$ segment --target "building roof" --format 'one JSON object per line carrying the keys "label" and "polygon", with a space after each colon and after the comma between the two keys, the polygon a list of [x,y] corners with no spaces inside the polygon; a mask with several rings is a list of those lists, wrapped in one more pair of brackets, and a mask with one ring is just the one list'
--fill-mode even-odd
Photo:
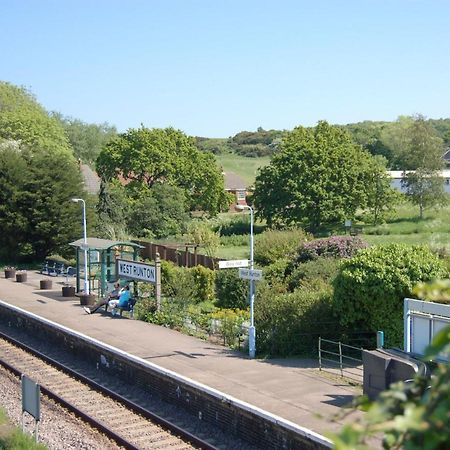
{"label": "building roof", "polygon": [[80,163],[80,170],[83,178],[86,191],[90,194],[98,194],[100,187],[100,179],[95,171],[93,171],[87,164]]}
{"label": "building roof", "polygon": [[[134,248],[144,248],[141,245],[130,241],[115,241],[106,239],[96,238],[87,238],[87,243],[88,249],[93,250],[105,250],[112,247],[117,246],[130,246]],[[84,238],[82,238],[68,244],[71,246],[81,248],[84,242]]]}
{"label": "building roof", "polygon": [[223,172],[225,184],[225,190],[230,191],[242,190],[246,190],[247,186],[246,181],[241,177],[233,172]]}
{"label": "building roof", "polygon": [[445,161],[449,161],[450,163],[450,149],[448,150],[444,153],[443,158]]}
{"label": "building roof", "polygon": [[[412,173],[416,172],[414,170],[410,170],[402,171],[396,170],[398,171],[387,171],[388,175],[392,178],[398,179],[402,179],[406,173]],[[444,178],[450,178],[450,170],[442,170],[438,172],[440,172],[440,176]]]}

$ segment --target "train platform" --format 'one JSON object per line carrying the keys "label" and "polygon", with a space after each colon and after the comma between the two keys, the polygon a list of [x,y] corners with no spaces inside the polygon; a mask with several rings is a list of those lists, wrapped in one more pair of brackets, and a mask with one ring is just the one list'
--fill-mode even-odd
{"label": "train platform", "polygon": [[[0,300],[40,316],[110,345],[224,393],[322,435],[339,431],[343,423],[352,422],[363,413],[353,410],[344,418],[336,418],[360,391],[337,378],[319,372],[317,360],[309,359],[249,359],[245,354],[163,327],[124,317],[113,317],[108,313],[86,314],[76,297],[62,297],[63,278],[47,276],[28,270],[26,283],[0,277]],[[44,279],[52,279],[53,285],[51,290],[40,290],[40,281]]]}

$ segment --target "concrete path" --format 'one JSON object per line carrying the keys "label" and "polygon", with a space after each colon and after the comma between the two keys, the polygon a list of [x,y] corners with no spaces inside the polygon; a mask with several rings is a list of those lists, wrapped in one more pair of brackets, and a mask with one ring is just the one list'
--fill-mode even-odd
{"label": "concrete path", "polygon": [[[36,272],[28,272],[28,280],[24,283],[18,283],[14,280],[0,277],[0,299],[128,352],[223,392],[321,434],[338,431],[342,425],[342,420],[333,421],[334,416],[343,411],[343,406],[349,403],[360,392],[340,381],[322,373],[317,368],[317,361],[305,359],[284,359],[250,360],[244,354],[162,327],[126,318],[112,318],[110,314],[100,313],[89,315],[80,307],[78,298],[63,298],[61,289],[64,278],[47,277]],[[46,291],[39,290],[40,279],[53,279],[53,289]],[[351,422],[360,416],[361,412],[352,412],[343,421]]]}

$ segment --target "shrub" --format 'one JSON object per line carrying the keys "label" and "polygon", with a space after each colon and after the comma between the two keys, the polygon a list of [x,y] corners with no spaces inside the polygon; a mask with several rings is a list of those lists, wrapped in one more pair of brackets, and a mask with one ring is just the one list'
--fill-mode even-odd
{"label": "shrub", "polygon": [[319,335],[329,336],[335,328],[340,328],[332,315],[331,288],[322,284],[313,288],[307,287],[301,287],[293,293],[283,294],[277,294],[270,289],[264,290],[260,289],[256,297],[255,318],[257,334],[256,343],[258,353],[273,356],[286,356],[315,353],[317,346],[317,340]]}
{"label": "shrub", "polygon": [[234,347],[241,333],[243,323],[249,319],[249,315],[248,311],[238,310],[240,309],[223,309],[212,313],[209,317],[217,324],[217,328],[213,330],[222,336],[225,344]]}
{"label": "shrub", "polygon": [[298,247],[309,239],[309,235],[302,229],[291,229],[287,230],[268,230],[264,232],[256,238],[254,260],[261,265],[268,265],[273,263],[282,258],[292,258],[296,253]]}
{"label": "shrub", "polygon": [[330,285],[331,285],[338,272],[340,261],[335,258],[318,258],[318,259],[306,262],[298,265],[289,276],[287,281],[289,290],[293,291],[302,285],[306,285],[318,279]]}
{"label": "shrub", "polygon": [[216,305],[221,308],[244,309],[248,307],[248,294],[249,284],[247,280],[240,279],[236,270],[230,269],[226,269],[216,272]]}
{"label": "shrub", "polygon": [[269,265],[264,268],[264,278],[267,282],[271,284],[278,283],[284,283],[286,271],[290,263],[289,259],[280,259],[275,262]]}
{"label": "shrub", "polygon": [[304,262],[316,259],[320,257],[349,258],[356,254],[357,251],[361,249],[365,248],[369,245],[358,236],[333,236],[326,238],[318,239],[305,243],[300,247],[296,261],[299,262]]}
{"label": "shrub", "polygon": [[193,279],[195,288],[194,296],[194,300],[198,303],[200,302],[211,301],[215,298],[215,272],[201,265],[197,265],[189,270],[190,274]]}
{"label": "shrub", "polygon": [[392,244],[384,246],[374,247],[363,250],[353,258],[342,262],[339,272],[334,282],[334,304],[342,325],[366,331],[374,331],[381,330],[385,332],[387,346],[402,346],[403,326],[403,299],[411,295],[412,289],[416,283],[446,276],[446,271],[441,261],[427,247],[419,246],[408,246],[401,244]]}

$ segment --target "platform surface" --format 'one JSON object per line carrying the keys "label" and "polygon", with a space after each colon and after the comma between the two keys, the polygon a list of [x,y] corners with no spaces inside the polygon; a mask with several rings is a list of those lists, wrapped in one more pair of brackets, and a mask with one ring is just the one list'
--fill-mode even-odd
{"label": "platform surface", "polygon": [[[220,391],[321,434],[338,431],[344,422],[352,422],[363,413],[353,411],[343,420],[334,420],[336,414],[359,393],[356,389],[339,380],[319,372],[317,360],[297,359],[283,359],[251,360],[245,354],[186,335],[170,329],[127,318],[113,317],[108,313],[87,314],[79,304],[79,298],[62,298],[63,277],[48,277],[29,270],[26,283],[21,283],[0,276],[0,299],[28,311],[82,333]],[[41,279],[50,279],[54,282],[51,290],[39,290]]]}

